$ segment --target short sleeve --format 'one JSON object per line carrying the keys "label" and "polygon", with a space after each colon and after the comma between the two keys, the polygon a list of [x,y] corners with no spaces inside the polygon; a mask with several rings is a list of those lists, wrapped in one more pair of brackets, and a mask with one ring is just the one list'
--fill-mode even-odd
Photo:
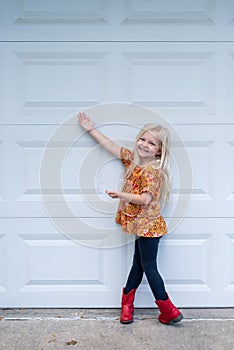
{"label": "short sleeve", "polygon": [[140,193],[148,192],[154,195],[158,193],[159,193],[162,180],[162,175],[159,169],[156,170],[151,168],[151,167],[147,167],[149,168],[146,168],[142,175],[142,179],[141,184]]}
{"label": "short sleeve", "polygon": [[129,149],[122,147],[120,153],[120,158],[123,163],[126,167],[130,166],[132,158],[132,153]]}

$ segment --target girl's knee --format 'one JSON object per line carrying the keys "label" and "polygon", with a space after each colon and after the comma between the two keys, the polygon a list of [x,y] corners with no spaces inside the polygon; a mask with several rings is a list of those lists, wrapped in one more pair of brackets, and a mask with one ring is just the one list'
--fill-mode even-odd
{"label": "girl's knee", "polygon": [[150,261],[142,263],[142,265],[143,269],[146,274],[148,273],[157,271],[157,267],[156,263],[152,261]]}

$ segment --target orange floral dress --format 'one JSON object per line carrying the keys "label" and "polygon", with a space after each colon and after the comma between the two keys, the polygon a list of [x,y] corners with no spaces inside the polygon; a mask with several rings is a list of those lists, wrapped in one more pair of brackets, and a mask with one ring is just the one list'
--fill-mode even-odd
{"label": "orange floral dress", "polygon": [[[165,221],[160,212],[160,203],[159,205],[160,190],[162,179],[162,175],[160,169],[156,169],[151,165],[144,167],[136,166],[130,178],[126,179],[125,180],[122,191],[127,193],[140,194],[146,192],[150,193],[152,195],[152,199],[149,204],[144,206],[131,203],[121,199],[119,205],[115,220],[117,224],[120,224],[125,232],[139,236],[148,237],[161,237],[167,233],[167,229]],[[126,171],[132,162],[132,152],[128,149],[121,147],[121,159],[126,168]]]}

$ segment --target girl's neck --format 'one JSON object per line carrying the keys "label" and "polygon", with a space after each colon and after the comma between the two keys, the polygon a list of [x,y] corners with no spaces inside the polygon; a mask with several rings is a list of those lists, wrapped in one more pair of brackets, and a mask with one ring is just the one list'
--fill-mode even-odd
{"label": "girl's neck", "polygon": [[145,167],[149,165],[154,164],[156,161],[156,159],[150,160],[151,161],[145,160],[143,159],[142,161],[140,158],[139,165],[141,167]]}

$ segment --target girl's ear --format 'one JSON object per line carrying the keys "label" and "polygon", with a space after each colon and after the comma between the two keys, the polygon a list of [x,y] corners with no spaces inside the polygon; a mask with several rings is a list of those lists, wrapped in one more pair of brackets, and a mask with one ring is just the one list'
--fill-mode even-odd
{"label": "girl's ear", "polygon": [[158,151],[155,156],[157,159],[157,157],[161,157],[161,150],[158,150]]}

